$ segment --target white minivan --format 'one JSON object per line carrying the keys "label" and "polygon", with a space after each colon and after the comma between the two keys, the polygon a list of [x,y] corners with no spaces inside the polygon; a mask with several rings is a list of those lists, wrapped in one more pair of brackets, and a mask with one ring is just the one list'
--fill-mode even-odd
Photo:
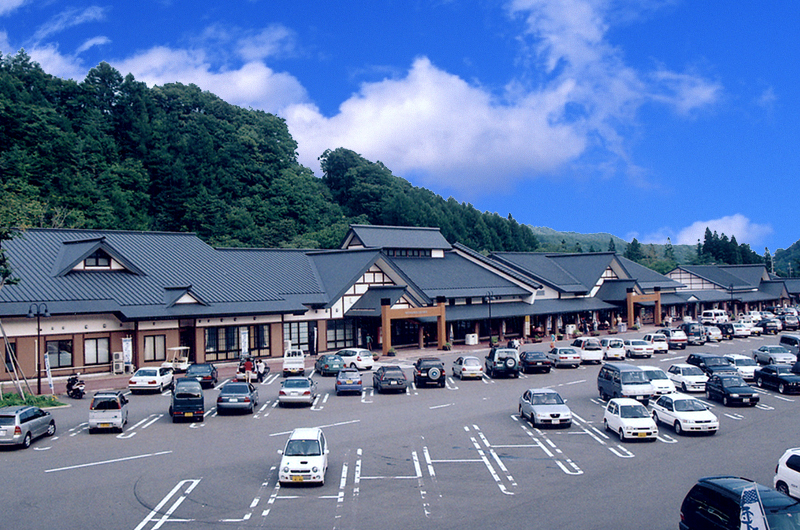
{"label": "white minivan", "polygon": [[719,323],[727,322],[729,321],[727,313],[722,310],[717,309],[713,310],[704,310],[701,314],[700,320],[703,324],[710,323],[714,324]]}

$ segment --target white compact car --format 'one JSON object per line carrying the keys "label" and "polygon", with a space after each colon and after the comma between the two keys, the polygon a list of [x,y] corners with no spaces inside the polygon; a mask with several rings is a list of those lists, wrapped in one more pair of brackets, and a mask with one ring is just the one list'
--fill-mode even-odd
{"label": "white compact car", "polygon": [[603,338],[601,341],[601,345],[603,349],[603,360],[617,359],[621,360],[625,358],[625,346],[623,340],[619,338]]}
{"label": "white compact car", "polygon": [[747,381],[753,381],[755,378],[755,371],[758,365],[753,358],[739,354],[727,354],[723,356],[726,358],[735,366],[741,377]]}
{"label": "white compact car", "polygon": [[774,478],[774,486],[777,491],[793,497],[800,500],[800,448],[793,448],[785,451],[779,460],[776,469],[776,474]]}
{"label": "white compact car", "polygon": [[708,378],[704,372],[699,367],[684,363],[672,364],[667,371],[669,377],[678,389],[679,388],[684,392],[705,392],[705,384]]}
{"label": "white compact car", "polygon": [[356,368],[359,370],[371,370],[374,364],[372,352],[369,350],[362,348],[348,348],[337,351],[336,354],[342,357],[345,363],[345,366]]}
{"label": "white compact car", "polygon": [[653,347],[654,354],[662,354],[668,353],[669,348],[666,336],[660,333],[651,333],[645,335],[642,339]]}
{"label": "white compact car", "polygon": [[163,392],[165,389],[172,388],[174,375],[172,368],[162,367],[145,367],[137,370],[130,379],[128,383],[128,388],[133,393],[140,391],[154,391]]}
{"label": "white compact car", "polygon": [[605,429],[617,433],[622,441],[629,439],[648,439],[655,441],[658,435],[658,428],[646,407],[634,399],[626,398],[614,398],[608,401],[604,414],[603,421]]}
{"label": "white compact car", "polygon": [[672,426],[677,434],[692,432],[701,432],[715,435],[719,427],[719,420],[714,414],[710,412],[705,404],[696,398],[680,393],[661,396],[652,406],[654,420]]}
{"label": "white compact car", "polygon": [[570,345],[580,353],[582,363],[591,363],[600,364],[603,359],[603,349],[599,339],[592,337],[578,337]]}
{"label": "white compact car", "polygon": [[624,341],[626,352],[626,357],[632,358],[635,357],[642,357],[649,358],[653,355],[654,349],[652,345],[641,339],[626,339]]}
{"label": "white compact car", "polygon": [[483,378],[483,366],[479,358],[472,356],[460,356],[452,364],[452,375],[461,379],[468,378]]}
{"label": "white compact car", "polygon": [[329,449],[323,431],[319,428],[300,428],[293,430],[284,449],[279,452],[282,456],[279,468],[279,480],[280,484],[295,483],[311,483],[324,484],[326,471],[328,466],[328,457]]}
{"label": "white compact car", "polygon": [[643,371],[653,387],[655,395],[659,396],[676,392],[676,388],[673,382],[669,378],[667,374],[660,367],[654,366],[640,365],[639,368]]}

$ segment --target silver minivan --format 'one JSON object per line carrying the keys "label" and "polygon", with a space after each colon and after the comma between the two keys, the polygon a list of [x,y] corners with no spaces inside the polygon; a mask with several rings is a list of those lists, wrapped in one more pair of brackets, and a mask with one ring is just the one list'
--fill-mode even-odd
{"label": "silver minivan", "polygon": [[625,363],[606,364],[599,371],[597,379],[597,387],[601,398],[605,400],[622,397],[635,399],[646,405],[655,394],[655,390],[644,371],[637,366]]}
{"label": "silver minivan", "polygon": [[779,344],[788,350],[796,356],[800,355],[800,336],[796,335],[788,334],[782,334],[779,340]]}

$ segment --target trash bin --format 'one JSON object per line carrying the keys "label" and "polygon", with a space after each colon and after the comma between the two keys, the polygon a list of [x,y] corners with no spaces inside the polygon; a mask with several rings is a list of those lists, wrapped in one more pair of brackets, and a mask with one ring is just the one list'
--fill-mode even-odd
{"label": "trash bin", "polygon": [[477,345],[478,343],[478,335],[473,333],[474,334],[466,334],[465,337],[465,345]]}
{"label": "trash bin", "polygon": [[565,332],[567,335],[574,336],[577,328],[575,324],[567,324],[565,327]]}

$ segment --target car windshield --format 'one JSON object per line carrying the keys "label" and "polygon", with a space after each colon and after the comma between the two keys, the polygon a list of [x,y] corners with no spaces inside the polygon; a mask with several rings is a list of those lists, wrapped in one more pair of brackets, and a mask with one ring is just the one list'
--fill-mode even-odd
{"label": "car windshield", "polygon": [[682,371],[683,375],[686,376],[696,376],[703,375],[703,373],[701,369],[697,367],[693,366],[689,366],[691,367],[684,367]]}
{"label": "car windshield", "polygon": [[791,353],[787,349],[781,346],[766,346],[768,347],[764,347],[764,351],[768,353],[774,354],[781,353]]}
{"label": "car windshield", "polygon": [[249,393],[249,386],[245,383],[228,383],[222,388],[221,393],[244,394]]}
{"label": "car windshield", "polygon": [[282,382],[282,386],[286,388],[301,388],[310,386],[309,381],[305,379],[289,379]]}
{"label": "car windshield", "polygon": [[792,369],[788,366],[780,365],[775,365],[775,369],[776,373],[781,375],[786,374],[790,374]]}
{"label": "car windshield", "polygon": [[627,371],[621,372],[621,382],[624,384],[645,384],[649,382],[649,381],[645,372],[636,370],[638,371]]}
{"label": "car windshield", "polygon": [[747,385],[741,377],[722,377],[721,380],[723,386],[732,388],[737,387],[742,387]]}
{"label": "car windshield", "polygon": [[639,346],[646,346],[647,344],[648,343],[643,340],[631,340],[630,343],[630,345]]}
{"label": "car windshield", "polygon": [[534,394],[532,397],[532,405],[559,405],[564,403],[560,395],[554,392],[547,392],[549,393]]}
{"label": "car windshield", "polygon": [[674,400],[674,406],[675,410],[681,412],[691,412],[702,411],[707,410],[704,404],[698,400],[694,399],[684,399],[682,400]]}
{"label": "car windshield", "polygon": [[285,450],[285,456],[320,456],[321,452],[319,442],[316,440],[289,440]]}
{"label": "car windshield", "polygon": [[135,374],[136,377],[155,377],[157,374],[157,370],[153,369],[139,369]]}
{"label": "car windshield", "polygon": [[178,398],[188,399],[189,398],[197,398],[202,396],[202,387],[196,381],[187,382],[181,383],[176,384],[175,393],[175,397]]}
{"label": "car windshield", "polygon": [[361,379],[359,372],[352,370],[341,370],[336,377],[339,379]]}
{"label": "car windshield", "polygon": [[557,352],[561,355],[575,355],[578,353],[572,348],[562,348]]}
{"label": "car windshield", "polygon": [[745,358],[738,358],[734,360],[733,361],[734,364],[738,366],[756,366],[757,364],[754,359],[752,359],[748,357],[743,357]]}
{"label": "car windshield", "polygon": [[654,370],[645,370],[644,372],[650,381],[657,380],[664,380],[668,379],[666,373],[659,369]]}
{"label": "car windshield", "polygon": [[421,360],[419,364],[419,366],[423,368],[436,367],[441,366],[441,362],[437,360]]}
{"label": "car windshield", "polygon": [[13,416],[0,416],[0,426],[11,426],[15,424],[15,417]]}
{"label": "car windshield", "polygon": [[539,360],[544,358],[545,356],[543,353],[539,352],[528,352],[524,354],[524,358],[528,360]]}
{"label": "car windshield", "polygon": [[385,367],[384,372],[385,376],[402,376],[403,374],[402,369],[398,367]]}
{"label": "car windshield", "polygon": [[625,347],[621,339],[616,339],[618,340],[609,341],[608,346],[608,347],[613,348],[621,348]]}
{"label": "car windshield", "polygon": [[638,405],[624,405],[620,407],[620,416],[623,418],[645,418],[649,417],[649,413],[645,407],[637,404]]}
{"label": "car windshield", "polygon": [[730,362],[726,359],[722,357],[710,357],[706,359],[706,366],[730,366]]}
{"label": "car windshield", "polygon": [[500,359],[502,358],[513,357],[517,354],[516,350],[512,349],[500,349],[496,351],[496,358]]}
{"label": "car windshield", "polygon": [[187,369],[186,376],[198,374],[210,373],[211,369],[209,366],[193,365]]}
{"label": "car windshield", "polygon": [[662,335],[656,335],[652,337],[653,342],[666,342],[666,337]]}

